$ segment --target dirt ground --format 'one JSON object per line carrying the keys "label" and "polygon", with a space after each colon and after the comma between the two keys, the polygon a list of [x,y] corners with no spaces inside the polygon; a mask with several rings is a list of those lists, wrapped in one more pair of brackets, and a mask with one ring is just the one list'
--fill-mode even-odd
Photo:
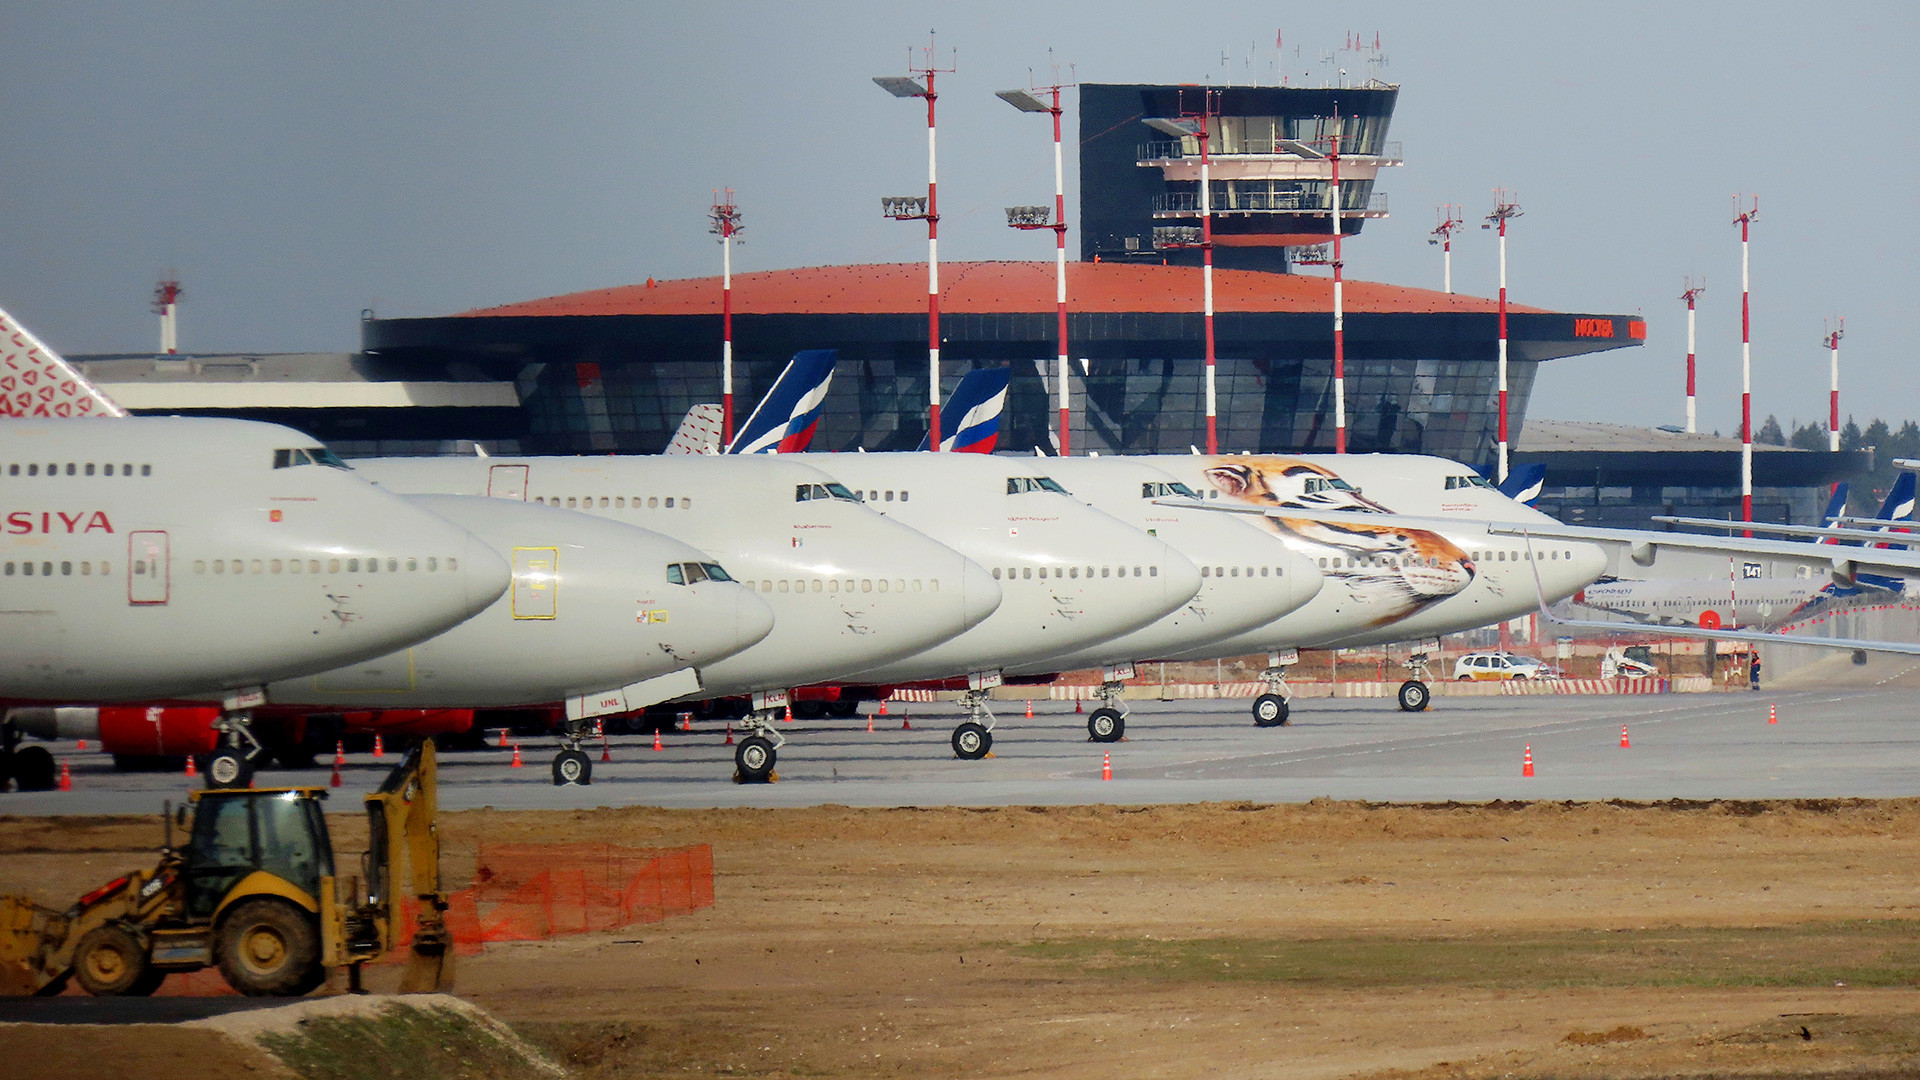
{"label": "dirt ground", "polygon": [[[457,989],[587,1077],[1340,1077],[1909,1075],[1920,1069],[1920,800],[1778,804],[1524,804],[1412,807],[1334,803],[1116,808],[482,811],[446,815],[449,875],[464,881],[479,841],[593,840],[640,847],[711,842],[716,856],[713,908],[611,933],[496,946],[460,962]],[[158,839],[158,823],[125,819],[0,819],[0,889],[62,902],[144,859]],[[52,1048],[77,1045],[75,1029],[0,1025],[0,1062],[52,1062]],[[116,1045],[150,1065],[177,1036],[145,1028],[84,1034],[93,1063],[117,1061]],[[166,1071],[178,1077],[272,1075],[272,1066],[182,1048]],[[337,845],[360,850],[352,818],[339,819]]]}

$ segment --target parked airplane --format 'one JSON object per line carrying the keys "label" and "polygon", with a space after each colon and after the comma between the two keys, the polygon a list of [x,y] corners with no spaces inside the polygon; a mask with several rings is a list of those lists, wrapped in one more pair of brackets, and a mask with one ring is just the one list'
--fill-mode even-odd
{"label": "parked airplane", "polygon": [[837,356],[837,349],[797,351],[726,450],[733,454],[774,453],[796,453],[808,449],[816,431],[820,410],[830,386]]}
{"label": "parked airplane", "polygon": [[[951,394],[942,414],[950,419],[952,433],[942,440],[942,451],[992,454],[996,448],[1011,372],[1003,367],[975,369],[966,375]],[[930,450],[930,436],[924,436],[917,450]]]}
{"label": "parked airplane", "polygon": [[[1284,675],[1296,648],[1336,648],[1398,642],[1429,642],[1441,635],[1502,621],[1534,610],[1533,553],[1489,532],[1488,520],[1554,523],[1550,517],[1513,502],[1468,467],[1439,458],[1407,455],[1221,456],[1169,455],[1146,458],[1202,492],[1210,505],[1256,515],[1328,577],[1320,595],[1299,610],[1267,626],[1177,657],[1198,660],[1266,651],[1269,663],[1261,678],[1269,690],[1254,701],[1254,720],[1263,726],[1284,723],[1289,711]],[[1595,579],[1605,568],[1605,554],[1591,545],[1564,542],[1538,551],[1542,587],[1557,600]],[[1402,710],[1422,711],[1430,700],[1425,650],[1416,649],[1397,697]]]}
{"label": "parked airplane", "polygon": [[1288,548],[1278,537],[1246,520],[1210,511],[1190,488],[1139,458],[1119,457],[1051,458],[1035,463],[1082,501],[1168,544],[1200,568],[1200,591],[1184,605],[1145,627],[1075,651],[1031,659],[1009,666],[1007,675],[1025,676],[1095,668],[1102,669],[1101,705],[1086,716],[1089,735],[1096,741],[1118,741],[1126,731],[1122,681],[1133,676],[1133,663],[1180,654],[1267,625],[1302,607],[1320,592],[1324,578],[1312,562]]}
{"label": "parked airplane", "polygon": [[885,685],[966,680],[963,702],[968,718],[956,727],[951,740],[958,757],[982,758],[991,750],[993,719],[986,697],[1008,667],[1050,654],[1073,652],[1150,625],[1189,602],[1202,585],[1197,566],[1170,546],[1075,499],[1045,473],[1046,461],[969,454],[859,453],[800,456],[796,459],[832,472],[881,513],[914,528],[990,569],[1006,591],[997,611],[965,633],[884,664],[866,667],[850,680]]}
{"label": "parked airplane", "polygon": [[[701,670],[703,688],[684,700],[752,695],[756,705],[735,755],[743,780],[768,780],[783,740],[776,722],[792,688],[824,683],[920,652],[978,625],[1001,604],[1001,587],[985,569],[907,526],[877,514],[831,477],[790,455],[697,456],[654,457],[370,459],[355,462],[357,471],[394,491],[481,495],[560,506],[636,525],[677,538],[711,555],[744,583],[754,583],[775,614],[774,630],[758,644]],[[941,494],[922,488],[923,498]]]}
{"label": "parked airplane", "polygon": [[[489,546],[451,522],[365,483],[310,437],[277,425],[220,419],[126,418],[111,422],[15,419],[0,423],[0,690],[0,705],[166,700],[211,693],[225,697],[221,727],[236,745],[248,745],[247,718],[267,683],[370,659],[437,635],[491,605],[507,588],[510,568]],[[40,780],[52,761],[21,751],[12,767],[24,779]],[[0,733],[9,750],[17,736]]]}

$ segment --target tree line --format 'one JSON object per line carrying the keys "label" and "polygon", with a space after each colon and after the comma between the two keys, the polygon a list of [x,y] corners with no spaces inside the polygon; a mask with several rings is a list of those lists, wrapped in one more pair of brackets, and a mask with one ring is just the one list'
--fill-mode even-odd
{"label": "tree line", "polygon": [[[1877,511],[1881,501],[1896,479],[1898,472],[1891,463],[1898,458],[1920,459],[1920,425],[1909,419],[1896,429],[1883,420],[1875,418],[1863,430],[1850,415],[1839,431],[1841,450],[1874,449],[1875,471],[1850,481],[1848,512],[1856,514],[1871,514]],[[1754,435],[1755,442],[1818,451],[1828,450],[1830,429],[1824,420],[1800,426],[1795,420],[1791,436],[1786,433],[1776,416],[1770,414]]]}

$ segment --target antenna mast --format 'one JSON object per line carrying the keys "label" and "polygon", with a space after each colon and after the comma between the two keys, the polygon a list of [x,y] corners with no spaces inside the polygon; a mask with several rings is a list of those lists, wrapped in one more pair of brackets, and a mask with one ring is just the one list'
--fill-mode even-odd
{"label": "antenna mast", "polygon": [[152,304],[153,311],[160,316],[160,352],[167,355],[177,354],[177,302],[184,293],[177,278],[170,274],[157,283]]}
{"label": "antenna mast", "polygon": [[723,254],[723,338],[722,361],[723,417],[721,447],[729,447],[733,439],[733,405],[734,401],[731,284],[731,249],[734,237],[742,230],[742,215],[734,200],[734,191],[730,188],[725,190],[724,198],[717,191],[710,213],[710,232],[719,236]]}
{"label": "antenna mast", "polygon": [[1497,482],[1504,483],[1508,476],[1509,423],[1508,416],[1508,355],[1506,234],[1508,221],[1523,214],[1507,189],[1497,187],[1494,191],[1495,208],[1487,217],[1482,229],[1498,227],[1499,247],[1497,384],[1498,404],[1497,433]]}
{"label": "antenna mast", "polygon": [[1443,246],[1443,291],[1448,294],[1452,294],[1451,275],[1451,236],[1463,223],[1460,206],[1456,204],[1444,204],[1437,208],[1438,225],[1431,231],[1429,245]]}
{"label": "antenna mast", "polygon": [[1686,390],[1686,432],[1690,434],[1696,433],[1696,342],[1695,323],[1697,298],[1704,292],[1704,277],[1697,287],[1690,276],[1683,280],[1683,293],[1679,296],[1687,305],[1687,331]]}
{"label": "antenna mast", "polygon": [[1053,85],[1031,88],[1051,95],[1046,101],[1025,90],[1002,91],[995,95],[1024,112],[1047,112],[1052,116],[1055,201],[1051,221],[1044,206],[1007,207],[1008,223],[1013,228],[1028,230],[1050,229],[1056,235],[1056,302],[1058,346],[1057,367],[1058,430],[1057,451],[1060,456],[1070,456],[1070,421],[1066,238],[1068,227],[1065,221],[1061,91],[1074,84],[1061,82],[1056,64]]}
{"label": "antenna mast", "polygon": [[[1752,437],[1751,402],[1749,239],[1750,225],[1757,217],[1757,196],[1749,196],[1749,206],[1743,210],[1741,206],[1742,197],[1737,194],[1734,198],[1734,223],[1740,227],[1742,292],[1741,296],[1742,366],[1742,454],[1741,459],[1742,521],[1752,523]],[[1751,529],[1743,530],[1743,536],[1752,537]]]}
{"label": "antenna mast", "polygon": [[923,199],[912,197],[883,197],[883,214],[896,220],[926,220],[928,227],[929,252],[929,447],[936,452],[941,451],[940,404],[941,391],[940,376],[939,289],[937,242],[938,211],[937,203],[936,104],[935,76],[940,73],[951,73],[957,69],[957,52],[950,51],[952,67],[941,69],[936,66],[934,37],[931,31],[929,44],[925,49],[924,66],[914,68],[912,58],[913,49],[909,49],[909,74],[923,77],[924,83],[909,77],[875,77],[873,82],[897,97],[920,97],[926,99],[928,123],[928,195]]}
{"label": "antenna mast", "polygon": [[1828,325],[1829,329],[1823,340],[1829,350],[1831,379],[1830,402],[1829,447],[1830,452],[1840,451],[1839,420],[1839,344],[1845,333],[1844,317],[1839,317]]}

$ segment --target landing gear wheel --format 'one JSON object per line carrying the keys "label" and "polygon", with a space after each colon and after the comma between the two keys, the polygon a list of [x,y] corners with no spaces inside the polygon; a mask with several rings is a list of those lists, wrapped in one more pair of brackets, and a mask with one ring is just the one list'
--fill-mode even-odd
{"label": "landing gear wheel", "polygon": [[206,757],[201,766],[207,788],[244,788],[249,786],[255,770],[252,756],[242,749],[233,747],[222,747]]}
{"label": "landing gear wheel", "polygon": [[764,737],[755,735],[740,740],[736,747],[737,780],[741,783],[768,783],[776,765],[777,752],[773,743]]}
{"label": "landing gear wheel", "polygon": [[83,988],[93,996],[150,996],[164,979],[165,973],[152,969],[144,946],[131,932],[119,924],[109,923],[89,931],[80,941],[74,960],[74,971]]}
{"label": "landing gear wheel", "polygon": [[951,740],[954,751],[959,758],[966,760],[978,760],[984,758],[991,749],[992,735],[985,727],[972,721],[962,723],[955,728]]}
{"label": "landing gear wheel", "polygon": [[1118,742],[1124,734],[1125,722],[1124,716],[1118,710],[1103,707],[1093,711],[1087,718],[1087,728],[1091,742]]}
{"label": "landing gear wheel", "polygon": [[231,987],[248,996],[297,996],[311,990],[324,979],[325,972],[319,962],[319,946],[314,918],[279,899],[254,899],[237,904],[222,921],[217,932],[216,953],[221,972]]}
{"label": "landing gear wheel", "polygon": [[1411,712],[1425,711],[1430,701],[1431,691],[1424,682],[1417,680],[1408,680],[1398,688],[1398,702],[1401,710]]}
{"label": "landing gear wheel", "polygon": [[586,753],[578,749],[564,749],[557,754],[552,764],[553,783],[557,786],[572,785],[586,786],[591,784],[592,761]]}
{"label": "landing gear wheel", "polygon": [[27,746],[14,752],[14,777],[20,791],[42,791],[53,790],[57,783],[57,767],[52,754],[45,747]]}
{"label": "landing gear wheel", "polygon": [[1260,727],[1282,726],[1288,723],[1290,710],[1286,700],[1275,694],[1262,694],[1254,700],[1252,711],[1255,724]]}
{"label": "landing gear wheel", "polygon": [[827,704],[826,708],[829,716],[838,719],[853,718],[859,714],[860,701],[856,700],[849,701],[835,701]]}

